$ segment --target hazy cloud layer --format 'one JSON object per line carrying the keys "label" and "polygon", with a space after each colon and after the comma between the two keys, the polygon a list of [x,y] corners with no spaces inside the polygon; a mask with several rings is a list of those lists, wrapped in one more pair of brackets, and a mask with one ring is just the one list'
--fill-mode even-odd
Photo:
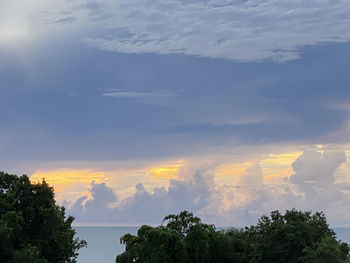
{"label": "hazy cloud layer", "polygon": [[259,147],[272,145],[295,144],[349,143],[349,133],[346,127],[349,117],[349,111],[346,106],[350,98],[349,60],[344,55],[350,51],[350,45],[325,46],[309,49],[301,60],[282,64],[272,63],[245,63],[180,56],[130,55],[106,52],[88,47],[80,43],[69,44],[65,43],[56,43],[43,50],[39,45],[20,60],[10,52],[0,51],[0,92],[2,97],[0,148],[0,163],[4,170],[13,171],[23,162],[39,162],[61,160],[81,160],[90,161],[128,159],[187,158],[195,155],[225,153],[245,154],[247,147]]}
{"label": "hazy cloud layer", "polygon": [[344,0],[340,1],[291,1],[287,0],[277,1],[270,0],[224,1],[181,1],[177,0],[153,1],[128,0],[115,2],[103,1],[90,2],[90,20],[98,17],[102,20],[101,25],[108,33],[95,36],[91,35],[86,41],[90,45],[106,50],[130,53],[156,53],[163,54],[180,53],[197,56],[228,59],[243,61],[253,61],[270,60],[282,62],[299,58],[301,47],[331,42],[346,42],[350,40],[349,35],[350,20],[348,16],[350,9],[350,3]]}
{"label": "hazy cloud layer", "polygon": [[308,1],[288,0],[277,1],[273,0],[196,0],[192,1],[172,0],[122,0],[118,1],[104,0],[79,0],[59,2],[38,0],[27,3],[15,0],[1,3],[0,13],[4,18],[6,30],[0,34],[0,43],[2,38],[13,38],[22,34],[35,39],[43,32],[53,34],[60,37],[70,36],[78,40],[84,40],[87,44],[106,50],[127,53],[188,54],[187,55],[243,61],[262,61],[266,60],[282,62],[296,59],[300,57],[300,48],[327,43],[349,42],[350,20],[348,14],[350,10],[350,3],[345,0],[332,1],[324,0],[312,0]]}

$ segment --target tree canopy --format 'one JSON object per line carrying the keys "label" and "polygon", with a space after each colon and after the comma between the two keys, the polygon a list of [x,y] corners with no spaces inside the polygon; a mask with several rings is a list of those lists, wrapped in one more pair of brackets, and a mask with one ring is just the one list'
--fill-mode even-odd
{"label": "tree canopy", "polygon": [[66,217],[64,207],[58,206],[55,202],[53,188],[48,185],[44,180],[40,183],[36,183],[32,184],[26,175],[20,176],[0,172],[0,262],[7,263],[75,263],[78,255],[77,251],[82,247],[87,245],[86,241],[80,239],[75,236],[77,232],[72,228],[73,216]]}
{"label": "tree canopy", "polygon": [[201,219],[186,211],[184,211],[177,215],[169,215],[165,217],[161,226],[157,227],[153,227],[145,225],[138,230],[137,236],[126,234],[121,238],[121,242],[126,245],[126,251],[117,257],[116,262],[118,263],[141,262],[145,263],[178,262],[194,262],[199,263],[222,262],[239,262],[238,248],[233,240],[220,231],[216,231],[215,226],[201,223]]}
{"label": "tree canopy", "polygon": [[349,245],[337,240],[334,231],[330,229],[324,214],[319,212],[314,213],[298,211],[293,209],[282,214],[278,211],[274,211],[268,216],[262,216],[256,225],[240,229],[231,228],[226,230],[216,230],[214,225],[203,224],[199,218],[188,212],[184,211],[177,215],[169,215],[164,218],[162,226],[154,227],[145,225],[140,228],[136,236],[129,234],[124,235],[120,241],[127,246],[125,252],[117,256],[116,263],[144,263],[171,262],[200,263],[222,262],[247,263],[320,263],[324,262],[331,263],[342,263],[349,262]]}
{"label": "tree canopy", "polygon": [[347,245],[336,240],[335,232],[330,228],[323,213],[317,212],[313,214],[310,212],[303,212],[295,210],[289,210],[283,215],[278,211],[272,212],[270,216],[262,216],[257,224],[246,229],[245,234],[247,241],[247,253],[250,259],[254,262],[340,262],[344,262],[348,255],[349,250]]}

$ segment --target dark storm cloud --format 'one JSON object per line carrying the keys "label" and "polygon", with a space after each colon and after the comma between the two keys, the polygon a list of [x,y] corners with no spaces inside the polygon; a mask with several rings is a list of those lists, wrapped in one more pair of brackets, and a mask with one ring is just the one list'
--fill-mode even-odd
{"label": "dark storm cloud", "polygon": [[2,109],[0,116],[2,138],[6,137],[6,143],[2,144],[1,155],[8,159],[82,159],[86,160],[167,156],[194,153],[213,145],[225,145],[233,137],[238,144],[247,144],[273,142],[278,143],[297,141],[307,143],[320,143],[327,142],[323,137],[342,128],[348,119],[348,110],[336,105],[347,103],[350,96],[348,86],[350,80],[346,68],[350,67],[343,54],[350,51],[349,44],[304,49],[304,59],[284,64],[264,63],[240,63],[182,56],[126,55],[95,50],[74,45],[62,45],[41,56],[35,48],[29,56],[32,62],[29,68],[2,54],[7,66],[0,71]]}

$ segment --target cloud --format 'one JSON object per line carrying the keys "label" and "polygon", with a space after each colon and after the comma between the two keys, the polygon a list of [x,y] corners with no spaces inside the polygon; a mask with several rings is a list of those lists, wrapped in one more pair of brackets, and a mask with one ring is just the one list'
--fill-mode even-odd
{"label": "cloud", "polygon": [[74,215],[80,223],[89,222],[101,223],[105,222],[117,224],[135,224],[146,223],[155,224],[160,223],[162,218],[169,213],[176,213],[184,209],[189,210],[202,217],[205,221],[221,225],[229,225],[242,226],[255,223],[259,216],[277,209],[282,210],[294,208],[305,210],[325,211],[332,225],[344,225],[350,218],[350,213],[344,208],[349,201],[349,197],[344,192],[344,188],[334,180],[336,170],[346,161],[344,153],[340,151],[326,150],[322,153],[316,150],[309,150],[298,157],[293,164],[294,174],[277,183],[271,184],[264,180],[262,165],[256,162],[249,167],[231,184],[217,185],[214,181],[208,165],[202,173],[197,172],[190,177],[182,179],[171,180],[168,188],[162,187],[155,187],[151,191],[146,189],[144,185],[140,183],[135,186],[135,193],[115,203],[117,197],[113,190],[104,184],[91,184],[92,199],[85,197],[78,198],[68,211]]}
{"label": "cloud", "polygon": [[104,184],[91,183],[91,187],[92,199],[85,200],[88,198],[83,196],[77,200],[68,211],[76,217],[79,222],[95,222],[99,223],[103,222],[124,223],[132,224],[145,222],[150,223],[160,222],[163,217],[169,213],[182,211],[184,209],[197,212],[208,204],[210,195],[211,183],[211,179],[203,176],[199,173],[195,173],[188,181],[171,180],[168,189],[161,187],[154,188],[152,192],[147,191],[141,182],[135,186],[136,190],[135,194],[121,201],[117,207],[113,208],[108,207],[108,204],[115,202],[117,198],[113,191]]}
{"label": "cloud", "polygon": [[97,172],[87,169],[83,170],[63,169],[55,170],[47,171],[49,170],[41,171],[37,171],[31,175],[31,180],[36,181],[40,181],[43,177],[49,184],[58,185],[68,185],[77,182],[89,183],[93,180],[98,183],[103,182],[107,180],[107,178],[105,174],[101,172]]}
{"label": "cloud", "polygon": [[48,24],[55,24],[66,23],[70,23],[76,21],[76,18],[72,16],[68,16],[70,17],[66,17],[58,19]]}
{"label": "cloud", "polygon": [[91,222],[98,222],[102,219],[106,222],[110,222],[113,218],[113,210],[108,208],[108,204],[112,203],[117,201],[117,197],[115,194],[113,188],[107,187],[105,183],[95,183],[94,180],[91,184],[91,187],[89,191],[93,197],[91,199],[87,199],[87,196],[83,196],[77,199],[69,210],[69,212],[76,216],[79,221],[82,222],[86,221]]}
{"label": "cloud", "polygon": [[159,91],[147,92],[133,91],[121,90],[117,90],[119,91],[114,91],[103,93],[103,96],[107,97],[126,98],[155,98],[170,97],[174,96],[174,94],[168,91]]}
{"label": "cloud", "polygon": [[[61,25],[72,22],[76,19],[71,16],[62,18],[62,14],[66,13],[65,11],[72,8],[72,2],[68,1],[60,1],[60,2],[40,0],[26,1],[14,0],[12,1],[1,1],[0,6],[0,17],[2,18],[0,28],[0,44],[6,46],[7,48],[12,46],[20,46],[22,50],[28,48],[31,44],[38,45],[38,40],[43,40],[41,37],[43,32],[48,33],[49,28],[45,28],[51,24],[61,24]],[[33,41],[27,42],[28,38]]]}
{"label": "cloud", "polygon": [[[93,32],[86,41],[89,45],[106,50],[127,53],[183,54],[206,57],[245,61],[258,61],[269,60],[282,62],[300,58],[301,47],[321,44],[329,42],[346,42],[350,40],[348,30],[350,22],[347,15],[350,9],[350,3],[346,1],[319,1],[315,0],[304,2],[295,0],[291,1],[254,0],[240,1],[227,0],[199,1],[181,1],[177,0],[157,1],[124,0],[113,3],[109,1],[99,1],[98,11],[102,21],[99,28],[119,28],[128,33],[127,38],[120,35],[93,36]],[[102,4],[104,12],[100,13]],[[92,15],[95,8],[91,7]]]}
{"label": "cloud", "polygon": [[238,180],[236,182],[237,185],[240,186],[252,185],[251,186],[261,185],[263,184],[263,180],[262,167],[257,163],[252,166],[247,168],[243,174],[239,176]]}
{"label": "cloud", "polygon": [[[4,105],[0,120],[2,124],[1,131],[8,137],[0,151],[7,168],[11,160],[17,168],[19,161],[38,160],[95,160],[186,157],[206,152],[217,153],[231,151],[239,146],[290,143],[301,144],[337,142],[345,143],[349,140],[348,131],[329,139],[322,136],[338,131],[349,118],[348,110],[329,108],[329,104],[348,101],[350,92],[346,69],[350,66],[344,55],[349,52],[349,44],[314,48],[309,50],[302,60],[281,65],[273,63],[241,63],[181,56],[133,55],[106,52],[85,46],[71,38],[64,43],[53,39],[52,45],[39,46],[25,56],[20,55],[20,63],[11,53],[1,52],[1,95]],[[66,96],[70,91],[80,96]],[[119,34],[127,34],[120,30]],[[75,25],[82,21],[78,19]]]}
{"label": "cloud", "polygon": [[[347,160],[346,156],[344,151],[333,150],[331,151],[306,151],[294,162],[292,166],[295,173],[289,177],[290,182],[296,186],[297,191],[302,194],[304,202],[299,204],[302,208],[311,208],[315,210],[327,210],[332,216],[339,215],[339,212],[343,210],[342,206],[349,201],[342,184],[336,183],[336,175],[337,171]],[[337,220],[341,220],[340,216]]]}
{"label": "cloud", "polygon": [[[323,45],[330,42],[334,43],[349,42],[349,17],[350,2],[343,0],[335,1],[259,0],[148,0],[48,1],[42,0],[24,1],[14,0],[0,2],[0,44],[7,47],[1,49],[0,84],[2,103],[0,141],[1,166],[12,171],[33,172],[44,162],[80,160],[84,161],[121,160],[172,158],[184,158],[208,154],[211,158],[220,153],[238,156],[280,148],[282,144],[291,143],[300,150],[306,144],[335,142],[340,150],[349,140],[349,110],[347,106],[350,94],[348,72],[349,62],[344,55],[349,53],[349,44]],[[163,188],[144,183],[142,173],[133,179],[126,177],[100,187],[108,191],[110,185],[117,184],[117,208],[111,209],[113,197],[96,192],[94,197],[83,197],[73,206],[82,213],[80,219],[89,220],[88,212],[97,209],[91,200],[105,201],[95,220],[103,220],[103,214],[122,223],[129,219],[128,214],[116,218],[115,211],[135,211],[137,197],[148,200],[144,207],[158,201],[161,213],[182,207],[176,200],[188,196],[189,207],[209,218],[231,218],[241,222],[271,208],[295,205],[306,208],[331,208],[325,204],[332,201],[337,216],[341,211],[347,219],[347,211],[339,205],[346,201],[346,189],[334,180],[334,176],[345,163],[343,153],[327,152],[323,154],[313,151],[304,153],[292,167],[274,175],[277,180],[261,180],[265,170],[256,163],[243,174],[235,184],[209,185],[198,189],[191,172]],[[126,199],[120,189],[132,187],[124,181],[134,184],[142,182],[134,191],[138,194]],[[185,54],[190,56],[129,55],[143,53],[168,54]],[[201,168],[201,176],[205,182],[212,167]],[[239,63],[222,59],[240,61],[266,61],[266,63]],[[293,60],[302,56],[301,60],[283,64],[269,63]],[[205,198],[190,194],[189,189],[194,193],[207,193]],[[159,214],[147,217],[152,222]],[[220,59],[204,59],[191,56],[214,58]],[[87,190],[80,186],[79,193]],[[94,188],[102,181],[95,181]],[[120,86],[123,90],[112,90]],[[117,51],[108,53],[100,50]]]}
{"label": "cloud", "polygon": [[[57,28],[60,23],[64,28],[63,32],[68,35],[83,39],[88,45],[105,50],[135,54],[146,53],[169,54],[184,54],[194,56],[224,59],[240,61],[271,61],[284,62],[300,58],[303,47],[318,45],[326,43],[336,43],[349,42],[350,38],[348,29],[350,24],[348,16],[350,4],[347,0],[331,1],[324,1],[312,0],[308,1],[286,0],[277,1],[269,0],[195,0],[191,1],[175,0],[147,0],[129,0],[113,1],[109,0],[87,1],[80,0],[59,2],[55,3],[39,0],[23,3],[23,1],[13,0],[13,4],[1,3],[0,15],[5,17],[1,30],[0,39],[11,35],[25,32],[28,36],[33,35],[37,36],[36,31],[58,34]],[[70,16],[61,17],[69,12]]]}
{"label": "cloud", "polygon": [[317,185],[321,187],[328,187],[334,183],[335,179],[334,175],[336,170],[340,165],[346,161],[346,156],[344,151],[328,151],[324,152],[306,151],[294,162],[292,166],[295,173],[289,178],[291,182],[300,186],[303,190],[307,190],[312,185]]}

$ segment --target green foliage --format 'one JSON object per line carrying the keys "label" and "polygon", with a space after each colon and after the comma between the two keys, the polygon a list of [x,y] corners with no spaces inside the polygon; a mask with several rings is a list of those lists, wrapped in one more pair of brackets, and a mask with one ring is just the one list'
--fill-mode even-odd
{"label": "green foliage", "polygon": [[74,219],[73,217],[66,218],[64,207],[57,206],[55,202],[53,189],[47,185],[46,181],[36,184],[32,184],[27,176],[24,175],[20,177],[1,172],[0,174],[0,262],[9,263],[32,263],[72,263],[76,262],[77,252],[80,248],[86,246],[86,242],[75,237],[76,232],[71,225]]}
{"label": "green foliage", "polygon": [[33,246],[27,245],[25,247],[21,249],[14,252],[14,256],[13,257],[12,262],[19,263],[49,263],[47,260],[41,257],[37,248]]}
{"label": "green foliage", "polygon": [[314,247],[307,247],[303,249],[304,256],[300,258],[300,262],[321,263],[341,263],[345,260],[348,253],[348,246],[344,243],[339,244],[334,238],[328,236],[323,238],[320,242],[314,245]]}
{"label": "green foliage", "polygon": [[135,237],[129,233],[121,238],[121,243],[126,244],[126,251],[116,257],[116,263],[129,263],[133,262],[142,263],[161,262],[208,263],[215,262],[224,263],[228,262],[237,263],[326,263],[342,263],[349,262],[349,245],[336,240],[334,231],[329,228],[324,214],[298,211],[288,209],[284,215],[277,211],[272,212],[270,216],[262,216],[256,225],[242,229],[230,229],[223,231],[217,231],[214,225],[203,224],[199,218],[188,212],[184,211],[177,215],[170,215],[165,217],[162,225],[158,227],[142,226]]}
{"label": "green foliage", "polygon": [[[348,249],[347,245],[336,240],[334,231],[329,228],[324,214],[317,212],[314,215],[309,212],[302,212],[294,210],[287,210],[283,216],[279,211],[272,212],[270,216],[265,216],[261,217],[257,225],[246,229],[245,234],[247,242],[247,257],[250,262],[279,262],[284,263],[305,262],[344,262],[348,254]],[[329,259],[326,261],[321,261],[325,259]]]}
{"label": "green foliage", "polygon": [[212,227],[208,225],[203,225],[198,217],[194,217],[193,214],[186,211],[184,211],[177,215],[170,214],[163,219],[163,224],[165,223],[164,222],[168,221],[166,228],[174,232],[183,237],[185,237],[194,226],[198,225],[202,225],[206,227]]}
{"label": "green foliage", "polygon": [[142,226],[139,230],[137,236],[133,236],[129,234],[126,235],[121,238],[121,242],[125,244],[128,251],[117,257],[117,262],[152,262],[156,263],[167,262],[184,262],[183,254],[185,252],[183,244],[180,239],[178,235],[161,226],[162,227],[155,228],[148,226]]}
{"label": "green foliage", "polygon": [[223,231],[216,231],[214,226],[201,223],[201,219],[186,211],[184,211],[177,215],[170,215],[164,218],[163,223],[167,223],[158,227],[142,226],[139,230],[136,236],[128,234],[124,235],[121,239],[121,243],[126,244],[126,251],[116,258],[116,263],[129,263],[133,262],[142,263],[172,262],[195,263],[234,262],[241,262],[239,254],[236,249],[236,245],[233,239],[229,238]]}

